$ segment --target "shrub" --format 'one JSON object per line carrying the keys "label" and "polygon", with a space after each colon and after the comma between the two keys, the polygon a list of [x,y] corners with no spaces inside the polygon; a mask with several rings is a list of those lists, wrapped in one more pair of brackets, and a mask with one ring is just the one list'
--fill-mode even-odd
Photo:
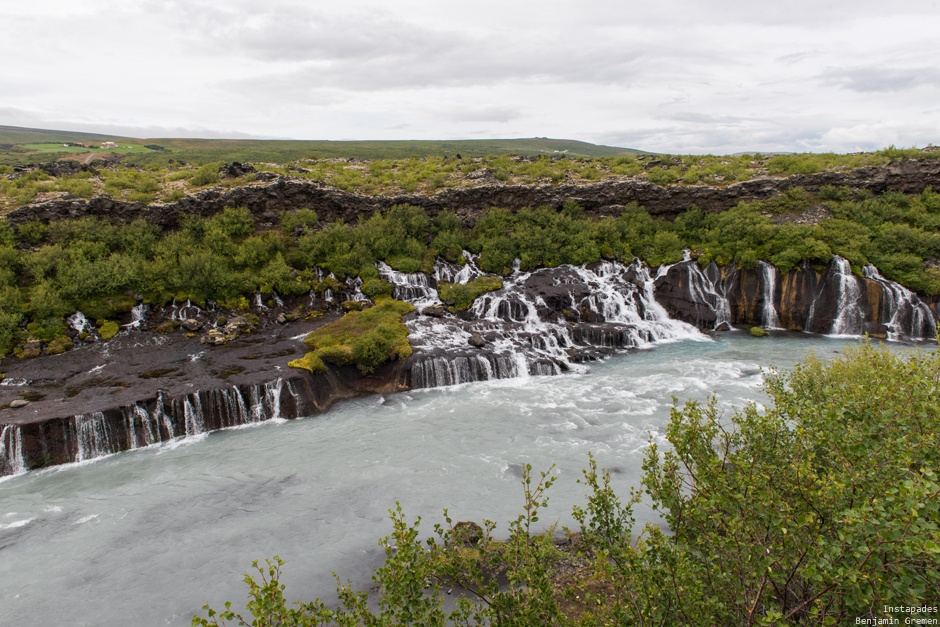
{"label": "shrub", "polygon": [[218,164],[208,164],[201,167],[190,179],[190,184],[198,186],[202,186],[219,183]]}
{"label": "shrub", "polygon": [[299,227],[304,234],[314,228],[317,222],[317,215],[313,210],[304,208],[295,212],[287,213],[281,218],[281,227],[285,234],[292,235]]}

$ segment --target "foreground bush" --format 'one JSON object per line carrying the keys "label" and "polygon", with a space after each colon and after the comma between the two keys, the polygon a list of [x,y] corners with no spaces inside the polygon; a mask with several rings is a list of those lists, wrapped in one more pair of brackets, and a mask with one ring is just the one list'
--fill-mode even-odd
{"label": "foreground bush", "polygon": [[[375,611],[368,609],[367,596],[340,585],[338,610],[317,601],[288,609],[279,580],[282,561],[276,557],[258,582],[247,576],[253,625],[821,625],[878,624],[857,622],[892,618],[936,618],[936,614],[888,613],[884,607],[940,605],[940,488],[936,471],[940,464],[940,397],[938,393],[939,354],[916,352],[903,356],[864,343],[826,364],[811,356],[791,373],[771,372],[765,385],[773,403],[766,412],[751,405],[724,419],[715,405],[690,402],[673,410],[667,436],[672,448],[663,454],[652,444],[645,457],[643,487],[623,502],[611,491],[609,473],[598,473],[593,457],[582,481],[591,489],[585,507],[575,509],[585,553],[594,556],[594,566],[574,586],[599,581],[605,595],[584,595],[578,612],[561,613],[561,595],[551,574],[550,543],[532,533],[554,477],[546,474],[534,486],[530,467],[524,472],[525,513],[510,523],[510,539],[498,543],[491,535],[495,525],[487,520],[481,533],[472,538],[461,526],[437,527],[435,536],[421,543],[417,523],[408,526],[399,506],[392,514],[394,532],[382,542],[388,559],[373,577],[384,593]],[[672,536],[651,525],[635,534],[632,507],[645,493],[663,514]],[[193,625],[250,624],[230,611],[193,618]],[[441,588],[459,586],[473,593],[445,613]]]}

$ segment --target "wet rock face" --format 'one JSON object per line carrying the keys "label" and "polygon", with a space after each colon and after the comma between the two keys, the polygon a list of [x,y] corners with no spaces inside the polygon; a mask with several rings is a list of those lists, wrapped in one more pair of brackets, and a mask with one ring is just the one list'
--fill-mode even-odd
{"label": "wet rock face", "polygon": [[871,265],[865,268],[862,276],[853,274],[846,260],[836,257],[823,273],[806,265],[783,276],[768,263],[752,269],[719,268],[712,263],[703,272],[693,260],[675,264],[656,280],[656,299],[674,316],[705,330],[716,329],[726,323],[827,334],[861,335],[867,332],[874,337],[903,338],[932,338],[937,314],[936,301],[927,301],[899,285],[885,279]]}
{"label": "wet rock face", "polygon": [[[354,223],[358,218],[404,203],[424,208],[432,217],[444,209],[453,209],[465,224],[472,224],[487,209],[495,206],[512,210],[547,205],[560,208],[566,200],[576,200],[590,216],[616,215],[627,205],[634,202],[646,208],[652,216],[673,218],[694,205],[707,212],[720,212],[747,200],[764,200],[778,195],[793,187],[800,187],[812,192],[825,185],[844,186],[868,190],[877,194],[895,190],[908,194],[921,193],[927,185],[940,189],[940,161],[902,160],[885,166],[861,168],[847,172],[827,172],[808,176],[796,175],[783,179],[758,178],[721,188],[702,185],[661,187],[645,181],[603,182],[585,185],[502,185],[496,184],[467,189],[447,189],[431,196],[412,194],[389,196],[368,196],[339,190],[319,181],[291,180],[279,177],[265,185],[254,185],[227,190],[218,188],[203,191],[171,204],[147,206],[99,197],[88,200],[61,199],[24,206],[6,215],[13,224],[92,215],[128,222],[142,218],[166,228],[176,228],[182,214],[214,215],[227,206],[247,207],[260,223],[276,224],[282,212],[313,207],[322,221],[341,220]],[[255,173],[259,180],[277,176],[271,173]]]}

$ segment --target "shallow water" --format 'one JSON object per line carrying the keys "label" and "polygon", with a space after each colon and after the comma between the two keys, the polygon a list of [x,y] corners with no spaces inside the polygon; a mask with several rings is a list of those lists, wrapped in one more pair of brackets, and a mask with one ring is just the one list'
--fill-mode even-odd
{"label": "shallow water", "polygon": [[[735,331],[716,340],[682,341],[596,363],[584,374],[502,380],[365,398],[343,404],[324,416],[215,433],[194,439],[13,477],[0,482],[0,617],[8,625],[187,625],[205,601],[218,608],[226,600],[243,609],[246,589],[240,580],[252,561],[278,554],[287,561],[283,580],[290,598],[333,597],[332,571],[367,586],[369,571],[381,562],[378,539],[389,532],[388,511],[399,500],[410,519],[420,514],[428,532],[447,506],[454,520],[510,520],[522,506],[521,464],[544,470],[555,462],[558,479],[542,521],[571,525],[571,506],[584,503],[584,488],[576,483],[592,450],[602,466],[612,468],[615,487],[623,494],[639,481],[643,452],[650,437],[660,442],[673,398],[705,400],[713,392],[724,407],[767,399],[760,389],[762,366],[790,367],[812,348],[820,358],[830,356],[852,340],[795,334],[759,339]],[[653,520],[650,511],[639,511],[641,520]]]}

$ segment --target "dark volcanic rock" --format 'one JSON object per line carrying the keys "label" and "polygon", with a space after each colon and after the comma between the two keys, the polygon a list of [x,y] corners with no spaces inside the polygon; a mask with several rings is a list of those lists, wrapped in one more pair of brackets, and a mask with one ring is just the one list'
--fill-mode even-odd
{"label": "dark volcanic rock", "polygon": [[354,223],[360,218],[404,202],[423,208],[433,217],[442,210],[452,209],[465,224],[472,224],[483,211],[494,206],[515,210],[546,205],[558,208],[572,198],[582,205],[589,216],[608,215],[631,203],[642,205],[652,216],[673,218],[694,205],[707,212],[721,212],[745,200],[764,200],[778,195],[796,186],[814,192],[824,185],[847,186],[879,194],[888,191],[919,194],[928,184],[940,189],[940,160],[904,160],[883,166],[861,168],[845,172],[826,172],[809,176],[797,175],[786,178],[759,178],[722,187],[698,186],[660,186],[644,181],[601,182],[587,185],[488,185],[472,188],[448,188],[431,195],[411,194],[372,196],[338,190],[319,181],[291,180],[270,173],[256,172],[257,177],[268,174],[277,179],[267,185],[251,185],[230,189],[216,188],[202,191],[170,204],[141,205],[99,196],[88,200],[57,199],[20,207],[6,216],[14,225],[36,219],[45,222],[56,219],[96,215],[116,222],[143,219],[166,228],[176,228],[181,214],[215,215],[226,206],[247,207],[259,222],[275,223],[284,211],[313,208],[324,223],[339,220]]}
{"label": "dark volcanic rock", "polygon": [[[101,455],[197,432],[209,431],[274,417],[292,418],[315,415],[327,410],[335,401],[363,394],[401,390],[405,377],[400,362],[386,363],[367,376],[352,367],[338,367],[318,376],[286,365],[307,350],[299,336],[337,318],[334,314],[313,321],[299,321],[285,327],[272,325],[212,349],[180,334],[165,336],[149,332],[138,332],[71,350],[67,360],[46,355],[32,360],[3,359],[2,367],[10,384],[0,387],[0,413],[0,424],[19,426],[25,465],[29,469],[75,461],[92,452]],[[17,409],[25,392],[40,400],[30,403],[28,412]]]}
{"label": "dark volcanic rock", "polygon": [[470,338],[468,339],[468,343],[472,346],[479,348],[486,346],[486,340],[479,334],[472,334]]}

